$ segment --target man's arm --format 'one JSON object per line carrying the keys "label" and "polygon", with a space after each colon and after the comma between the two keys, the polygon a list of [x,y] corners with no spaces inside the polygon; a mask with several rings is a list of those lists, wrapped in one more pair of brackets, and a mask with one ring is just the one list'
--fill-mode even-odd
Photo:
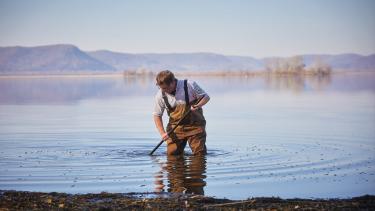
{"label": "man's arm", "polygon": [[198,100],[201,99],[197,105],[193,106],[192,104],[191,109],[193,111],[194,111],[203,106],[210,100],[210,98],[208,94],[194,81],[190,81],[189,86],[190,84],[191,90],[191,91]]}
{"label": "man's arm", "polygon": [[200,108],[206,104],[210,99],[210,97],[206,94],[203,98],[198,104],[194,105],[191,106],[191,110],[194,111],[198,109],[199,108]]}
{"label": "man's arm", "polygon": [[169,137],[165,130],[163,125],[162,116],[160,116],[154,115],[154,120],[156,127],[160,134],[160,135],[164,141],[165,140],[169,138]]}

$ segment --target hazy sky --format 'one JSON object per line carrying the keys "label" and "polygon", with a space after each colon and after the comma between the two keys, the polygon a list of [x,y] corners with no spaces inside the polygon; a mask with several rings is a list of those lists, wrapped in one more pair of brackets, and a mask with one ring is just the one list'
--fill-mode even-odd
{"label": "hazy sky", "polygon": [[357,53],[366,55],[375,53],[375,0],[211,0],[135,0],[131,1],[123,0],[63,0],[59,1],[45,0],[0,0],[0,46],[32,46],[62,43],[73,44],[84,50],[93,50],[106,49],[119,52],[138,53],[212,52],[229,55],[239,55],[259,57],[270,56],[290,56],[298,54],[315,53],[327,53],[331,54],[348,53]]}

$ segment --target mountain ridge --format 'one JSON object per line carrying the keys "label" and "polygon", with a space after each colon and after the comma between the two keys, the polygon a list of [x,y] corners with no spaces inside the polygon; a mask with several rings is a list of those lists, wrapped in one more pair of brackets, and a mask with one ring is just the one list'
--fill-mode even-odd
{"label": "mountain ridge", "polygon": [[[265,69],[266,60],[272,58],[289,58],[287,57],[267,57],[259,59],[248,56],[244,56],[226,55],[208,52],[176,53],[130,53],[116,52],[107,50],[85,51],[81,50],[77,46],[69,44],[56,44],[32,47],[16,46],[0,47],[0,73],[39,72],[65,72],[69,73],[80,72],[109,72],[139,70],[157,71],[165,69],[169,69],[175,71],[261,71]],[[371,54],[366,56],[353,53],[347,53],[343,54],[309,54],[301,55],[306,66],[313,65],[316,60],[330,65],[335,70],[375,70],[375,54]]]}
{"label": "mountain ridge", "polygon": [[74,45],[64,44],[55,44],[57,45],[52,45],[32,47],[24,47],[20,46],[10,47],[0,47],[0,72],[4,72],[8,71],[13,72],[21,72],[28,71],[32,72],[36,71],[40,72],[59,71],[66,71],[70,72],[83,71],[102,71],[100,70],[114,71],[115,69],[109,65],[106,64],[93,58]]}

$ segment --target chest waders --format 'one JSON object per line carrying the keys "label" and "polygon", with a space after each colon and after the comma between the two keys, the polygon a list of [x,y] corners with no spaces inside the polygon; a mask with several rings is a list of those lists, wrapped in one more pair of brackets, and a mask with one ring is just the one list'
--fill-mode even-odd
{"label": "chest waders", "polygon": [[[176,128],[170,136],[173,139],[185,139],[190,136],[205,132],[206,121],[203,115],[203,109],[199,108],[193,112],[190,112],[182,121]],[[175,126],[176,126],[179,121],[190,109],[190,105],[195,104],[197,100],[195,100],[190,103],[187,84],[187,80],[184,80],[185,104],[178,104],[173,109],[167,99],[166,93],[162,92],[163,99],[167,108],[167,112],[169,117],[169,122],[167,126],[167,131],[171,130]]]}
{"label": "chest waders", "polygon": [[167,155],[178,155],[183,154],[185,146],[188,143],[194,155],[201,155],[206,154],[207,151],[205,143],[206,141],[206,132],[205,130],[206,122],[204,117],[202,107],[192,112],[191,113],[190,106],[198,102],[196,100],[192,101],[192,104],[189,103],[189,97],[188,93],[187,80],[184,80],[185,104],[178,105],[177,103],[176,107],[172,108],[168,101],[167,96],[162,92],[163,99],[166,105],[169,118],[169,122],[167,126],[167,131],[172,131],[169,135],[170,139],[167,140]]}

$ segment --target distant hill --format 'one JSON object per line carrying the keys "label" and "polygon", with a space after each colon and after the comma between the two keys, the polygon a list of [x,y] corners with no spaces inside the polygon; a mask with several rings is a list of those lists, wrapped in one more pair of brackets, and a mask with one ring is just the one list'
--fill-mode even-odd
{"label": "distant hill", "polygon": [[[145,69],[143,70],[157,71],[165,69],[176,71],[255,71],[265,70],[265,62],[267,58],[259,59],[243,56],[229,56],[212,53],[181,53],[159,54],[136,54],[113,52],[105,50],[85,52],[72,45],[60,44],[62,45],[55,45],[31,47],[0,47],[0,73],[11,73],[34,72],[52,73],[59,72],[65,73],[80,72],[90,72],[94,71],[101,72],[106,72],[136,70]],[[355,54],[325,55],[302,55],[305,65],[309,66],[318,61],[328,64],[335,70],[375,70],[375,54],[364,56]]]}
{"label": "distant hill", "polygon": [[229,70],[259,70],[263,68],[263,62],[251,57],[227,56],[211,53],[182,53],[160,54],[137,54],[117,53],[103,50],[103,51],[88,52],[90,56],[111,65],[119,70],[128,70],[145,69],[155,71],[165,69],[170,69],[176,71],[206,71]]}
{"label": "distant hill", "polygon": [[113,67],[93,58],[73,45],[49,45],[51,46],[27,47],[0,47],[0,72],[36,72],[34,71],[43,72],[66,72],[89,71],[115,71]]}

